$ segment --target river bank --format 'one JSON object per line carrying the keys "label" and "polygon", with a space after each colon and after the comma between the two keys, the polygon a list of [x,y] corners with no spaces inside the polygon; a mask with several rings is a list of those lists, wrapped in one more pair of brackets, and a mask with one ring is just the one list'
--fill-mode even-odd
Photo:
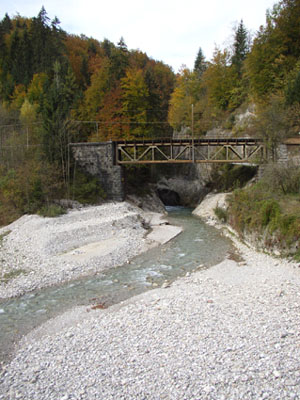
{"label": "river bank", "polygon": [[23,339],[12,363],[5,368],[0,379],[0,399],[132,399],[298,399],[300,386],[300,338],[299,334],[300,312],[300,271],[297,265],[262,254],[257,253],[239,243],[240,259],[235,261],[229,258],[214,267],[177,280],[168,288],[153,290],[105,310],[99,309],[76,308],[45,324]]}
{"label": "river bank", "polygon": [[106,269],[125,264],[130,259],[154,246],[164,243],[177,235],[181,232],[181,228],[169,225],[162,214],[145,212],[131,204],[125,203],[107,203],[99,206],[87,207],[77,210],[71,210],[66,214],[56,218],[45,218],[35,215],[26,215],[9,225],[0,229],[1,242],[0,246],[1,254],[0,299],[15,297],[34,290],[65,282],[83,276],[96,274]]}
{"label": "river bank", "polygon": [[234,239],[238,254],[229,254],[224,261],[213,267],[192,274],[160,289],[150,291],[107,309],[78,307],[46,323],[23,338],[12,362],[4,368],[0,378],[0,399],[98,399],[234,399],[299,399],[300,383],[300,335],[299,331],[300,315],[300,269],[297,264],[256,252]]}

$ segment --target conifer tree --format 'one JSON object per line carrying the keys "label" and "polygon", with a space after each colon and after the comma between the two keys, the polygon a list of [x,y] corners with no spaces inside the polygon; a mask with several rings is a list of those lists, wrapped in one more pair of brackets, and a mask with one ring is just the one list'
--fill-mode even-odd
{"label": "conifer tree", "polygon": [[5,16],[1,22],[1,28],[2,28],[4,33],[9,33],[13,26],[10,18],[6,12]]}
{"label": "conifer tree", "polygon": [[242,19],[235,33],[233,48],[233,54],[231,62],[236,68],[239,75],[241,75],[241,72],[244,60],[245,60],[247,55],[249,51],[248,32],[244,25],[243,21]]}
{"label": "conifer tree", "polygon": [[18,84],[22,83],[22,75],[23,67],[21,64],[21,58],[22,56],[20,42],[21,41],[18,28],[12,33],[11,37],[10,52],[9,54],[10,64],[9,63],[10,72],[16,84]]}
{"label": "conifer tree", "polygon": [[44,152],[47,159],[50,163],[59,163],[61,166],[62,177],[66,179],[67,146],[68,142],[68,118],[73,104],[76,98],[77,88],[74,76],[70,68],[68,68],[62,65],[57,61],[54,65],[53,69],[54,73],[52,79],[48,79],[44,87],[44,95],[42,107],[43,129],[42,133]]}
{"label": "conifer tree", "polygon": [[286,93],[286,103],[289,105],[291,105],[295,103],[300,103],[300,73],[299,71],[294,81],[290,81],[287,88]]}
{"label": "conifer tree", "polygon": [[200,77],[201,77],[204,71],[206,70],[207,66],[204,55],[202,51],[201,46],[198,51],[196,59],[194,65],[194,72],[196,72],[199,78]]}
{"label": "conifer tree", "polygon": [[119,41],[118,44],[118,48],[123,51],[126,52],[128,51],[127,46],[123,37],[124,36],[122,36]]}
{"label": "conifer tree", "polygon": [[25,26],[23,30],[23,33],[20,44],[21,59],[19,60],[19,64],[21,64],[22,72],[22,83],[27,87],[30,83],[33,75],[32,62],[32,49],[27,27]]}

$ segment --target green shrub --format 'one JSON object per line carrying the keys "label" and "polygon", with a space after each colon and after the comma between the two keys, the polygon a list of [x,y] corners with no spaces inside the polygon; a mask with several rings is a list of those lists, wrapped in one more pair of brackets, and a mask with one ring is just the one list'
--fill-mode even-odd
{"label": "green shrub", "polygon": [[8,230],[6,231],[0,235],[0,245],[1,247],[2,242],[4,238],[4,237],[8,236],[11,232],[12,231]]}
{"label": "green shrub", "polygon": [[282,194],[300,194],[300,168],[291,161],[286,164],[270,164],[266,169],[264,173],[263,182],[265,186],[266,190],[269,190],[275,193]]}
{"label": "green shrub", "polygon": [[12,280],[16,278],[20,275],[28,274],[27,273],[27,271],[23,269],[17,269],[10,272],[6,273],[5,273],[1,276],[0,277],[0,283],[2,283],[6,284],[11,280]]}
{"label": "green shrub", "polygon": [[72,185],[72,192],[71,194],[73,199],[78,201],[83,204],[94,204],[98,203],[101,198],[105,198],[106,196],[97,178],[86,172],[82,170],[78,169],[73,180]]}
{"label": "green shrub", "polygon": [[261,203],[261,217],[260,215],[261,220],[261,224],[264,228],[265,227],[272,221],[278,217],[280,213],[280,207],[277,201],[273,199],[269,199],[264,201]]}
{"label": "green shrub", "polygon": [[269,191],[264,182],[260,182],[246,189],[235,190],[229,198],[228,219],[229,222],[237,232],[242,235],[246,232],[255,232],[258,236],[266,233],[265,245],[270,247],[274,244],[281,246],[284,249],[290,251],[300,239],[300,206],[299,201],[296,201],[294,197],[290,195],[276,194],[272,191]]}
{"label": "green shrub", "polygon": [[237,189],[242,187],[250,180],[254,177],[257,171],[257,167],[249,166],[228,164],[224,164],[215,168],[211,178],[212,182],[212,187],[220,191],[227,191]]}
{"label": "green shrub", "polygon": [[52,204],[54,205],[44,206],[38,211],[38,214],[44,217],[48,217],[53,218],[62,215],[66,213],[66,210],[62,207],[58,205],[56,205]]}
{"label": "green shrub", "polygon": [[300,262],[300,248],[294,255],[294,260],[298,262]]}
{"label": "green shrub", "polygon": [[225,209],[218,206],[214,209],[214,212],[217,217],[222,223],[226,223],[227,221],[227,216],[228,218],[227,211]]}

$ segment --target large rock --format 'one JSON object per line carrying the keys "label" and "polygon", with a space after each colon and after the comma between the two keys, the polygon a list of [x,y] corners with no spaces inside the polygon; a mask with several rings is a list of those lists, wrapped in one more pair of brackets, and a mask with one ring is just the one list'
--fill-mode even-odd
{"label": "large rock", "polygon": [[204,219],[209,222],[216,222],[217,218],[214,211],[216,207],[219,207],[224,209],[225,210],[228,208],[226,199],[228,194],[229,193],[214,193],[212,194],[208,194],[204,199],[196,208],[193,212],[193,214],[198,216]]}
{"label": "large rock", "polygon": [[142,196],[140,196],[132,194],[126,196],[126,200],[131,203],[138,207],[147,212],[151,212],[166,213],[166,211],[163,203],[154,189],[147,194]]}
{"label": "large rock", "polygon": [[197,178],[190,179],[183,175],[179,175],[169,178],[162,178],[157,184],[157,191],[159,196],[165,205],[171,205],[196,206],[201,201],[208,191],[205,180]]}

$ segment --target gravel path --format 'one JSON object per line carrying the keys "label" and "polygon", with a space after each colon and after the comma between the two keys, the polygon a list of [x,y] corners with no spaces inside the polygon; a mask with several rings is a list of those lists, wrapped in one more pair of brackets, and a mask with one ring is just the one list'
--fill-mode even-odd
{"label": "gravel path", "polygon": [[209,269],[178,280],[169,288],[153,290],[107,310],[78,308],[47,323],[22,340],[20,348],[11,364],[7,366],[0,379],[0,399],[56,400],[95,399],[179,399],[219,399],[300,399],[300,271],[298,265],[257,253],[238,243],[242,259],[238,262],[228,259]]}
{"label": "gravel path", "polygon": [[[99,206],[89,207],[71,211],[64,215],[57,218],[45,218],[35,215],[26,215],[8,226],[0,229],[0,299],[21,295],[32,290],[60,283],[86,275],[90,275],[100,272],[105,269],[120,265],[154,245],[161,242],[160,237],[154,233],[159,229],[164,230],[164,236],[169,239],[180,233],[181,229],[177,229],[167,232],[171,227],[165,226],[160,214],[150,213],[145,213],[139,208],[125,202],[123,203],[109,203]],[[150,231],[145,229],[145,225],[152,227],[151,238],[146,238]]]}

